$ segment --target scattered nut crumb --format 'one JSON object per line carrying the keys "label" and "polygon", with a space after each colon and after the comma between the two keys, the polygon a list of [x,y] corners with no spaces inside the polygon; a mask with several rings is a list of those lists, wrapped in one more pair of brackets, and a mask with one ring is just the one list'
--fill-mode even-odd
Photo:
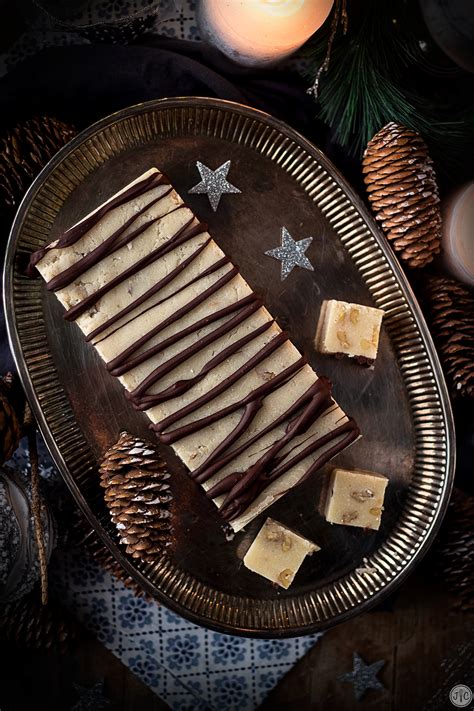
{"label": "scattered nut crumb", "polygon": [[368,565],[368,561],[367,557],[364,557],[363,560],[364,565],[358,568],[356,568],[355,572],[360,574],[364,574],[368,575],[378,573],[377,568]]}
{"label": "scattered nut crumb", "polygon": [[292,547],[292,543],[291,539],[283,534],[283,540],[281,544],[281,548],[283,552],[288,552]]}
{"label": "scattered nut crumb", "polygon": [[377,573],[377,569],[374,567],[369,566],[366,566],[362,567],[356,568],[355,572],[364,575],[371,575]]}
{"label": "scattered nut crumb", "polygon": [[374,516],[380,516],[382,511],[383,510],[379,507],[374,507],[369,510],[369,513]]}
{"label": "scattered nut crumb", "polygon": [[360,340],[360,344],[363,350],[368,350],[371,348],[372,344],[368,339],[363,338]]}

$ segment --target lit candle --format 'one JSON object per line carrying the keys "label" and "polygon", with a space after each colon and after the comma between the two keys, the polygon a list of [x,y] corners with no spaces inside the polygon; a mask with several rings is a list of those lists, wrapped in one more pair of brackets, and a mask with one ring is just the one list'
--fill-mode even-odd
{"label": "lit candle", "polygon": [[443,208],[443,236],[442,241],[444,260],[446,266],[452,274],[467,284],[474,287],[474,180],[463,186],[448,199]]}
{"label": "lit candle", "polygon": [[288,56],[301,46],[326,20],[333,4],[333,0],[202,0],[198,5],[200,28],[204,38],[238,63],[250,66],[272,64]]}

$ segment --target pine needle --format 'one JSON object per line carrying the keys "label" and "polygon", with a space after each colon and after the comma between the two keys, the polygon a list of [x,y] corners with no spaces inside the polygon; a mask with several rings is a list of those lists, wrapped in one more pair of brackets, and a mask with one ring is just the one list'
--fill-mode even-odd
{"label": "pine needle", "polygon": [[[430,63],[414,32],[416,21],[413,16],[415,2],[407,3],[402,0],[366,0],[362,3],[352,0],[348,5],[349,27],[346,35],[339,31],[332,44],[330,62],[327,61],[327,49],[334,23],[315,38],[309,46],[308,54],[316,68],[311,76],[319,78],[318,91],[319,117],[332,128],[334,141],[345,149],[350,156],[361,158],[368,141],[388,122],[395,121],[419,132],[427,143],[438,167],[445,173],[455,172],[465,160],[467,144],[474,143],[474,110],[468,106],[453,116],[451,106],[444,106],[439,96],[433,97],[429,93],[435,74],[437,85],[449,80],[450,72]],[[416,73],[411,86],[407,86],[406,77]],[[318,71],[324,66],[325,73]]]}

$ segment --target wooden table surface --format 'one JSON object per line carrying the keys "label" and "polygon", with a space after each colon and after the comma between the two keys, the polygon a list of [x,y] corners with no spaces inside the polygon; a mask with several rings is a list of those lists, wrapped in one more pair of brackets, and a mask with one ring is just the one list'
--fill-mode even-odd
{"label": "wooden table surface", "polygon": [[[449,689],[459,682],[474,687],[474,663],[473,616],[453,611],[451,593],[442,583],[434,583],[426,562],[422,565],[393,597],[379,609],[362,615],[327,632],[306,656],[289,672],[261,706],[261,711],[298,710],[329,711],[438,711],[454,708],[449,701]],[[0,646],[0,711],[40,711],[44,709],[72,709],[78,699],[77,685],[89,689],[102,680],[109,711],[161,711],[169,708],[165,700],[161,700],[142,683],[100,643],[81,629],[79,635],[65,656],[51,651],[27,653]],[[338,677],[352,670],[352,658],[355,650],[368,664],[385,659],[385,664],[378,676],[385,687],[383,691],[368,691],[360,702],[355,702],[353,684],[339,681]],[[103,707],[94,704],[94,711]]]}
{"label": "wooden table surface", "polygon": [[[445,584],[435,582],[431,573],[432,559],[428,558],[383,606],[328,631],[306,656],[295,665],[260,707],[261,711],[443,711],[455,708],[449,700],[449,691],[456,684],[468,684],[474,691],[474,616],[454,612],[452,593]],[[160,699],[136,677],[110,652],[90,634],[80,628],[78,636],[64,656],[54,651],[29,652],[19,651],[0,643],[0,711],[67,711],[77,704],[80,693],[77,688],[90,689],[103,681],[103,693],[108,702],[107,707],[96,703],[89,707],[95,711],[106,708],[110,711],[163,711],[169,708],[165,699]],[[378,677],[386,689],[368,691],[360,702],[355,701],[353,685],[340,681],[340,676],[352,671],[353,652],[358,652],[367,664],[385,659],[385,664]],[[464,411],[458,413],[458,434],[466,446],[459,454],[458,480],[472,480],[472,408],[468,402]],[[23,30],[24,21],[18,5],[10,2],[0,27],[0,50],[5,50]],[[0,0],[0,8],[7,5],[5,0]]]}

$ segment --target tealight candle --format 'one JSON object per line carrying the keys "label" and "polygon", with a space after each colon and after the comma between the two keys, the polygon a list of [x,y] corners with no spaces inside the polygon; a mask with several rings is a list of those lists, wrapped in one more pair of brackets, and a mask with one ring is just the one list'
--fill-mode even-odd
{"label": "tealight candle", "polygon": [[463,186],[448,199],[443,208],[443,236],[442,241],[444,260],[446,266],[452,274],[465,283],[474,287],[474,180]]}
{"label": "tealight candle", "polygon": [[201,0],[198,6],[200,28],[204,38],[238,63],[249,66],[272,64],[288,56],[301,46],[326,20],[333,4],[333,0]]}

